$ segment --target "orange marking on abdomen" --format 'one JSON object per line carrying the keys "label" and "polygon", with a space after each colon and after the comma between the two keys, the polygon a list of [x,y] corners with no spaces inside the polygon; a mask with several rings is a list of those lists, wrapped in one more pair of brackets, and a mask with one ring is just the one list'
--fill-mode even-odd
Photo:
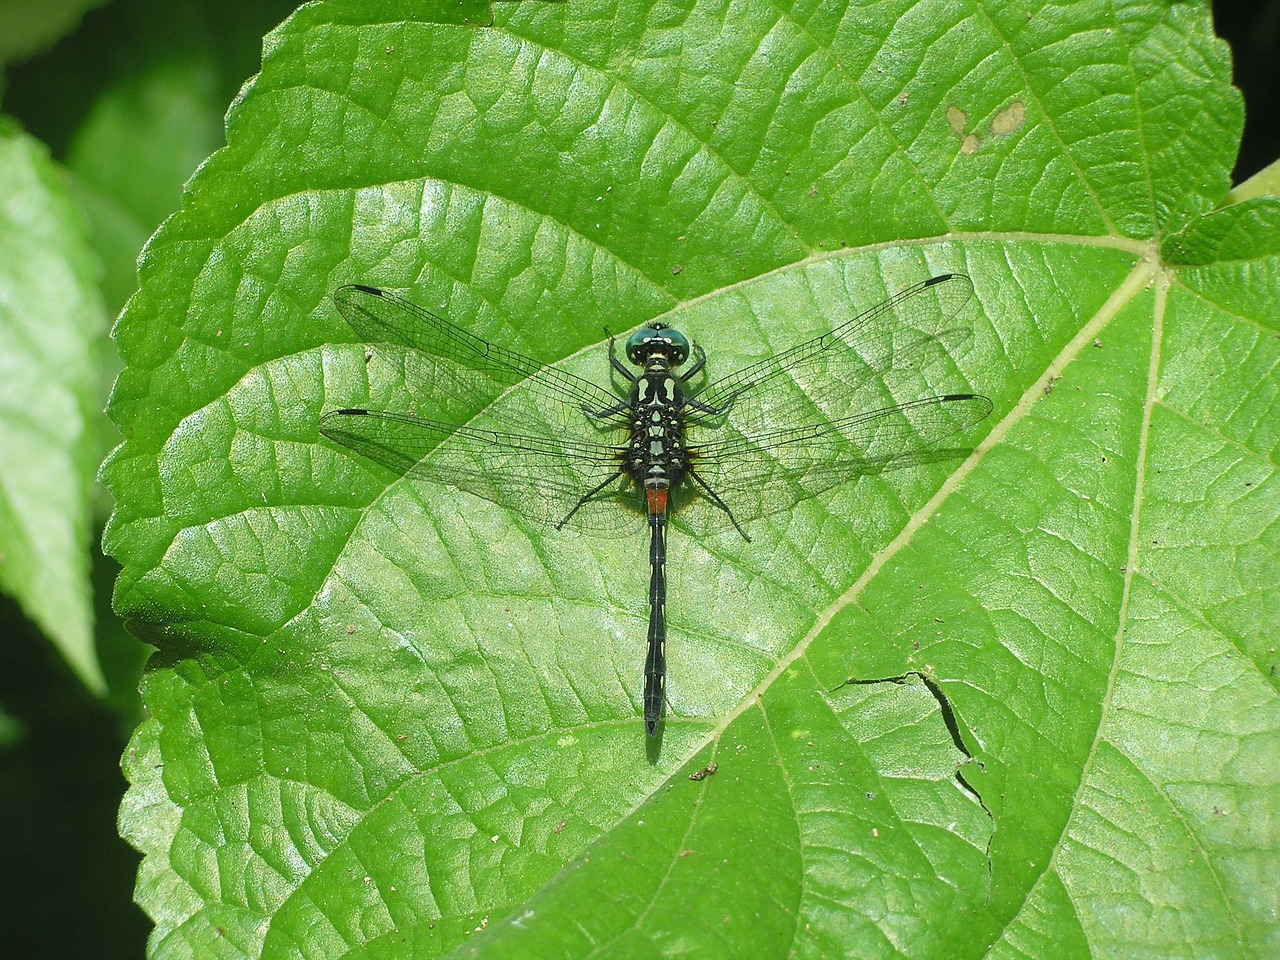
{"label": "orange marking on abdomen", "polygon": [[661,515],[666,514],[668,498],[668,491],[665,489],[658,489],[650,488],[646,490],[646,497],[649,515]]}

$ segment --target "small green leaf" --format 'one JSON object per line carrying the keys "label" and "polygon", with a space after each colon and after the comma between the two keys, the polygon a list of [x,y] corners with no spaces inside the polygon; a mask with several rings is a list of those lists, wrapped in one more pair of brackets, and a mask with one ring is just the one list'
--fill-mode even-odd
{"label": "small green leaf", "polygon": [[107,320],[95,283],[96,264],[85,243],[81,222],[67,196],[64,178],[41,147],[7,122],[0,122],[0,590],[15,597],[28,617],[54,642],[81,680],[95,692],[105,692],[105,683],[94,651],[92,597],[89,576],[90,517],[96,460],[100,454],[101,402],[100,362]]}
{"label": "small green leaf", "polygon": [[52,43],[75,27],[86,11],[102,4],[106,0],[8,0],[0,10],[0,63],[11,63],[29,57]]}
{"label": "small green leaf", "polygon": [[[230,110],[227,145],[192,178],[183,208],[147,246],[140,289],[116,330],[125,365],[110,408],[126,439],[103,470],[118,503],[105,543],[124,566],[115,598],[135,632],[160,648],[144,683],[149,715],[127,755],[123,831],[146,855],[137,897],[156,920],[156,956],[990,956],[1265,955],[1274,932],[1278,743],[1276,377],[1280,356],[1276,202],[1223,206],[1242,117],[1227,54],[1202,7],[1136,4],[961,8],[943,3],[806,7],[569,2],[443,5],[435,18],[392,2],[309,4],[266,40],[264,66]],[[967,455],[868,477],[751,525],[751,537],[669,538],[668,708],[661,740],[647,741],[639,718],[648,574],[645,542],[560,531],[446,486],[402,478],[319,437],[320,415],[347,406],[411,411],[432,395],[405,351],[361,343],[329,300],[348,281],[391,288],[486,338],[602,383],[609,377],[603,334],[662,318],[705,345],[712,379],[821,332],[911,283],[947,270],[968,273],[976,291],[946,375],[996,402]]]}

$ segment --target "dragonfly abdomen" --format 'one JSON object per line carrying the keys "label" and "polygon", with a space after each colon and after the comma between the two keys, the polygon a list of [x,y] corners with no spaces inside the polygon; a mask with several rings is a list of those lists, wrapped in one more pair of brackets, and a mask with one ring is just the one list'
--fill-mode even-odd
{"label": "dragonfly abdomen", "polygon": [[650,556],[651,568],[649,623],[644,678],[643,712],[646,731],[649,736],[655,735],[662,711],[666,669],[665,664],[665,601],[666,595],[665,564],[666,490],[650,490],[647,495],[651,536]]}

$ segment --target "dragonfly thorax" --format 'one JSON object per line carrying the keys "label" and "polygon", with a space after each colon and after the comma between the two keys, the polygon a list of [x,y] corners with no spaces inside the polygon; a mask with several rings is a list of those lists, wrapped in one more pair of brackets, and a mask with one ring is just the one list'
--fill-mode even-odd
{"label": "dragonfly thorax", "polygon": [[679,485],[687,469],[687,456],[684,437],[684,396],[680,380],[666,370],[666,363],[654,364],[652,356],[643,374],[637,378],[632,388],[630,400],[630,438],[626,458],[627,470],[638,486],[649,489],[668,489]]}

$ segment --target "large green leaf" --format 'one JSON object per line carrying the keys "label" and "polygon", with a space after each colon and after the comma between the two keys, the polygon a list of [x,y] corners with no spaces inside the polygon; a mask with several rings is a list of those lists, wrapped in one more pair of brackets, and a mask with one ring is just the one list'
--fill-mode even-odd
{"label": "large green leaf", "polygon": [[[421,10],[393,2],[308,5],[267,40],[263,69],[231,109],[227,148],[209,160],[144,256],[141,287],[116,331],[126,363],[111,409],[127,439],[104,471],[119,504],[106,545],[124,563],[116,604],[158,653],[145,680],[149,713],[128,754],[124,832],[147,855],[137,896],[156,921],[155,955],[225,956],[1264,956],[1276,938],[1277,514],[1280,205],[1263,199],[1222,209],[1242,110],[1204,8],[1153,4],[962,8],[944,2],[863,7],[571,2]],[[970,455],[871,477],[752,526],[753,540],[671,538],[668,713],[661,742],[646,743],[639,715],[647,572],[644,543],[559,532],[462,493],[398,477],[318,438],[317,418],[336,406],[413,404],[412,364],[361,343],[328,300],[341,282],[396,288],[485,336],[591,377],[606,375],[602,334],[660,317],[697,336],[721,373],[813,334],[917,279],[956,269],[974,278],[973,341],[954,352],[955,374],[997,403]]]}

